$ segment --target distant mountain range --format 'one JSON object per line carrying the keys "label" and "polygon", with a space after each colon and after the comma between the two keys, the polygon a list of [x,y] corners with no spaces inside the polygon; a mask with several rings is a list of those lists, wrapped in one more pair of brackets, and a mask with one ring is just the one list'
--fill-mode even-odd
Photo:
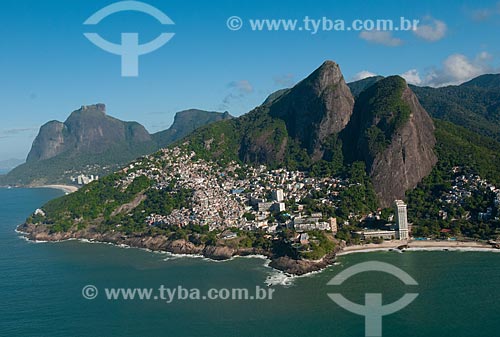
{"label": "distant mountain range", "polygon": [[[475,132],[495,139],[500,142],[500,74],[487,74],[480,76],[458,86],[448,86],[439,88],[425,87],[421,87],[410,85],[410,88],[414,91],[423,107],[427,110],[432,117],[446,120]],[[382,76],[375,76],[348,84],[354,96],[358,96],[362,91],[383,78]]]}
{"label": "distant mountain range", "polygon": [[[262,227],[283,226],[288,222],[315,214],[316,221],[334,219],[340,224],[336,237],[349,243],[359,239],[351,233],[366,228],[387,229],[394,200],[405,199],[414,236],[444,238],[443,234],[478,239],[496,239],[500,230],[498,201],[500,197],[500,143],[486,133],[477,116],[488,118],[495,115],[493,96],[496,91],[495,76],[481,77],[461,86],[436,89],[410,87],[401,76],[370,78],[347,85],[336,62],[327,61],[292,88],[273,93],[257,108],[238,118],[217,114],[218,122],[209,123],[161,150],[131,162],[125,167],[62,198],[53,200],[42,207],[42,213],[32,215],[20,229],[32,239],[56,241],[72,238],[81,238],[180,253],[195,253],[214,258],[228,258],[240,252],[265,254],[271,258],[273,267],[292,272],[303,257],[313,260],[296,268],[316,271],[318,258],[327,258],[334,248],[326,235],[320,230],[309,231],[315,242],[302,251],[292,244],[299,233],[280,229],[270,236]],[[166,143],[179,138],[179,125],[167,132],[149,137],[135,124],[114,132],[128,148],[141,144],[157,144],[161,138]],[[64,123],[55,125],[61,130],[49,153],[53,154],[64,149],[64,137],[78,137],[79,131],[66,136]],[[198,126],[188,112],[178,115],[175,123],[194,128]],[[284,202],[269,202],[279,188],[287,192]],[[86,134],[100,139],[103,135],[97,124]],[[469,100],[479,107],[459,112],[457,101],[464,108]],[[434,112],[434,120],[427,112],[417,92]],[[75,113],[79,115],[103,108],[97,106]],[[81,147],[90,151],[88,138],[83,137]],[[236,236],[235,241],[226,240],[224,236],[229,231]],[[68,158],[69,149],[54,158]],[[46,152],[37,149],[33,154],[44,157]],[[478,91],[484,94],[484,106],[480,101]],[[44,165],[53,158],[36,162]]]}
{"label": "distant mountain range", "polygon": [[[173,125],[167,130],[150,135],[139,123],[120,121],[106,115],[104,104],[85,106],[73,112],[64,123],[53,121],[43,126],[34,142],[26,163],[9,173],[0,183],[34,185],[68,181],[68,177],[82,173],[107,174],[137,157],[148,154],[183,139],[189,148],[205,159],[226,162],[234,160],[249,164],[265,164],[271,167],[306,170],[313,174],[328,175],[344,174],[354,163],[362,163],[371,182],[380,206],[387,207],[394,199],[402,199],[438,166],[441,173],[456,165],[468,167],[494,182],[499,179],[500,99],[500,75],[484,75],[458,86],[439,88],[408,86],[400,76],[383,77],[376,76],[347,84],[337,63],[327,61],[292,88],[279,90],[268,97],[261,106],[238,118],[233,118],[227,113],[188,110],[177,113]],[[457,155],[458,148],[464,156]]]}
{"label": "distant mountain range", "polygon": [[183,138],[195,130],[203,126],[219,121],[233,118],[227,111],[222,113],[216,112],[211,112],[195,109],[189,109],[176,113],[173,123],[169,129],[156,133],[152,135],[153,140],[161,147],[164,147],[178,140]]}
{"label": "distant mountain range", "polygon": [[4,160],[0,160],[0,174],[4,174],[8,172],[17,166],[25,162],[24,161],[24,160],[12,158],[10,159]]}
{"label": "distant mountain range", "polygon": [[81,174],[86,175],[101,175],[110,173],[137,157],[151,153],[175,141],[184,137],[199,127],[216,121],[233,118],[228,112],[220,113],[194,109],[178,112],[171,127],[166,130],[151,135],[141,124],[134,122],[125,122],[107,115],[105,104],[96,104],[82,107],[72,112],[65,122],[51,121],[42,126],[27,157],[26,163],[17,167],[0,179],[0,185],[41,185],[55,183],[70,183],[69,177]]}

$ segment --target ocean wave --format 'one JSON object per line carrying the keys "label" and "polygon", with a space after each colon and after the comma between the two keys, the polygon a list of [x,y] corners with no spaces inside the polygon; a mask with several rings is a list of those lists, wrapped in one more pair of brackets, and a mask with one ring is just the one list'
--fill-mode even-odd
{"label": "ocean wave", "polygon": [[24,235],[20,235],[19,237],[18,235],[18,238],[23,240],[29,243],[36,243],[36,242],[31,240],[25,236]]}
{"label": "ocean wave", "polygon": [[218,260],[210,258],[200,254],[181,254],[183,253],[178,254],[164,251],[161,252],[168,255],[164,260],[165,261],[174,260],[184,258],[200,259],[207,262],[216,263],[223,263],[232,261],[236,259],[242,258],[251,259],[258,259],[265,260],[264,266],[267,267],[270,261],[266,256],[258,254],[252,255],[243,255],[245,256],[235,255],[228,259]]}
{"label": "ocean wave", "polygon": [[261,259],[266,261],[270,261],[270,260],[267,256],[260,254],[254,254],[252,255],[247,255],[239,256],[235,256],[236,258],[240,258],[257,259]]}
{"label": "ocean wave", "polygon": [[279,286],[290,287],[294,285],[297,279],[314,277],[316,275],[321,273],[327,269],[333,266],[339,266],[342,264],[339,262],[334,262],[334,263],[324,268],[319,270],[306,273],[302,275],[294,275],[286,273],[282,271],[277,270],[269,266],[269,262],[265,266],[272,270],[264,282],[268,286]]}
{"label": "ocean wave", "polygon": [[28,234],[28,233],[18,230],[17,226],[14,230],[16,233],[25,235]]}
{"label": "ocean wave", "polygon": [[147,248],[137,248],[140,250],[150,253],[154,254],[158,254],[163,255],[168,254],[168,252],[160,250],[154,250]]}
{"label": "ocean wave", "polygon": [[29,243],[36,244],[42,244],[49,243],[52,241],[38,240],[32,240],[25,236],[19,236],[19,238],[24,240]]}
{"label": "ocean wave", "polygon": [[168,256],[162,260],[165,261],[170,261],[183,258],[202,259],[206,259],[203,255],[195,254],[176,254],[169,252],[165,252],[167,251],[163,252]]}
{"label": "ocean wave", "polygon": [[265,281],[264,282],[268,287],[277,286],[289,287],[293,286],[295,278],[297,277],[290,275],[289,275],[283,272],[277,271],[273,271],[267,276]]}

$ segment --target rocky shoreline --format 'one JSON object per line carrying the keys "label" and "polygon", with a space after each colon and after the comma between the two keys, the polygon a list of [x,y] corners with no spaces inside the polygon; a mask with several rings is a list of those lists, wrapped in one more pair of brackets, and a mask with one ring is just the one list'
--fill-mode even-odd
{"label": "rocky shoreline", "polygon": [[148,249],[152,251],[162,251],[174,254],[193,255],[202,256],[209,259],[219,261],[229,260],[234,257],[241,256],[261,255],[267,257],[270,261],[269,266],[286,274],[297,276],[319,271],[331,265],[335,262],[336,255],[343,247],[337,247],[335,251],[328,254],[319,260],[299,260],[286,256],[276,256],[270,251],[261,249],[249,248],[235,249],[225,246],[215,246],[197,245],[185,240],[169,240],[166,236],[160,235],[152,237],[140,236],[127,236],[122,233],[117,232],[101,233],[91,230],[84,230],[72,232],[67,232],[49,233],[47,226],[30,224],[26,223],[18,226],[17,231],[23,234],[28,240],[35,241],[43,241],[54,242],[70,240],[89,240],[94,242],[109,243],[117,245],[124,245],[135,248]]}

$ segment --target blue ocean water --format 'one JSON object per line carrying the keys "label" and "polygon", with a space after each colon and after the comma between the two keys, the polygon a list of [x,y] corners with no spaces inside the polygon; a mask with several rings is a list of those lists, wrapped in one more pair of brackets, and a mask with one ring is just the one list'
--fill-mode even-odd
{"label": "blue ocean water", "polygon": [[[328,298],[327,293],[339,292],[351,300],[363,304],[365,292],[382,292],[384,304],[395,301],[406,292],[419,292],[419,297],[405,309],[383,319],[383,336],[470,337],[497,336],[499,332],[498,318],[500,310],[500,254],[472,252],[409,252],[402,254],[387,252],[348,255],[339,258],[340,264],[318,274],[291,280],[289,286],[275,285],[272,300],[249,301],[235,300],[198,301],[194,300],[176,301],[170,304],[160,300],[111,301],[105,298],[103,289],[113,287],[156,288],[162,285],[169,287],[199,288],[203,293],[211,288],[267,288],[266,279],[280,279],[280,275],[264,265],[264,260],[253,258],[240,258],[225,262],[214,262],[190,258],[172,258],[167,255],[100,244],[92,244],[73,241],[58,243],[34,243],[23,240],[14,230],[31,212],[48,200],[63,195],[59,191],[47,189],[0,189],[0,336],[209,336],[332,336],[345,337],[364,336],[364,319],[340,308]],[[380,273],[364,273],[353,277],[340,287],[326,285],[331,278],[347,267],[369,260],[388,262],[406,271],[418,281],[420,285],[408,289],[392,276]],[[82,287],[93,284],[99,291],[99,295],[92,301],[82,297]]]}

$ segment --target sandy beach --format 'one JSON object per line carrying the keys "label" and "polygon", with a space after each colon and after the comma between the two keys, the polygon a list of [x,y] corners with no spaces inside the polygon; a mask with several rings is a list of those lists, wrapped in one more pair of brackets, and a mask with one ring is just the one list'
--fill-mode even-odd
{"label": "sandy beach", "polygon": [[436,241],[432,240],[424,241],[408,241],[408,243],[401,241],[397,241],[386,241],[380,244],[371,244],[355,245],[346,247],[336,255],[340,256],[355,253],[359,253],[381,251],[396,250],[404,247],[404,250],[412,251],[427,250],[431,251],[440,250],[458,250],[469,251],[473,250],[486,251],[496,251],[500,252],[500,249],[496,249],[492,245],[481,242],[445,241]]}
{"label": "sandy beach", "polygon": [[42,186],[37,186],[34,188],[49,188],[61,190],[68,194],[71,193],[76,192],[79,188],[75,186],[67,185],[44,185]]}

